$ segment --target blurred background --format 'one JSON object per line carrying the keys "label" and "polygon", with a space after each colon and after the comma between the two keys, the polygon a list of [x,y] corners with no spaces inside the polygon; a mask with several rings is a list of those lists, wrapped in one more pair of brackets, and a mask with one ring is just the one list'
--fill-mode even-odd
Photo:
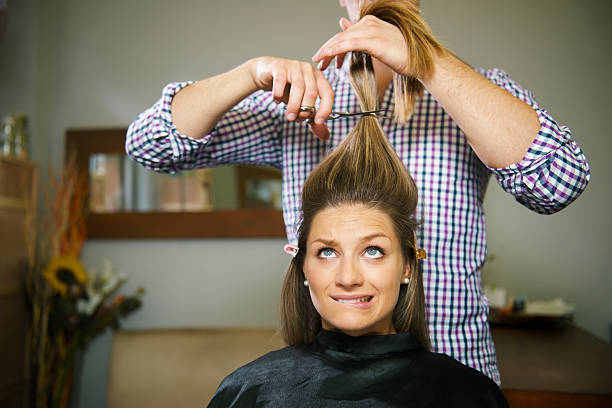
{"label": "blurred background", "polygon": [[[29,117],[31,159],[41,164],[41,180],[45,180],[48,163],[57,169],[63,161],[65,130],[71,128],[125,127],[160,97],[163,86],[169,82],[201,79],[230,69],[252,57],[267,55],[308,60],[321,44],[338,30],[338,19],[345,13],[336,0],[319,1],[227,0],[221,1],[93,0],[8,0],[5,31],[0,41],[0,115],[21,111]],[[541,299],[560,297],[575,306],[574,322],[598,338],[610,342],[612,319],[612,280],[610,251],[612,220],[609,210],[612,197],[611,131],[607,121],[610,110],[612,55],[610,50],[612,3],[606,0],[573,1],[569,0],[421,0],[424,16],[441,42],[474,67],[503,68],[510,76],[535,94],[537,101],[561,124],[569,126],[588,159],[593,177],[584,194],[570,207],[552,216],[535,215],[506,195],[492,179],[485,202],[490,259],[483,270],[484,283],[504,287],[513,295]],[[211,239],[162,240],[92,239],[86,242],[82,255],[83,263],[94,265],[107,257],[128,276],[127,291],[141,285],[147,289],[143,307],[125,321],[124,327],[134,329],[181,327],[277,327],[279,288],[289,259],[282,251],[285,239]],[[78,388],[77,407],[105,407],[107,371],[112,336],[109,332],[95,340],[85,355],[82,374],[75,379]]]}

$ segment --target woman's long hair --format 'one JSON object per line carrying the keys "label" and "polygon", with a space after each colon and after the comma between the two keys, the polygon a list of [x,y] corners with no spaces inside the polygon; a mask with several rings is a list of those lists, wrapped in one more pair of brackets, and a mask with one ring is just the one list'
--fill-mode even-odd
{"label": "woman's long hair", "polygon": [[[303,285],[305,278],[303,271],[307,241],[314,216],[323,209],[343,205],[361,205],[383,211],[390,217],[402,250],[403,259],[410,267],[410,282],[401,286],[398,301],[393,313],[394,329],[399,333],[413,332],[426,349],[430,344],[428,334],[422,276],[415,254],[416,246],[415,240],[418,223],[414,217],[418,197],[417,188],[414,181],[390,144],[375,116],[364,116],[339,146],[313,170],[304,184],[302,194],[302,221],[298,236],[298,252],[291,262],[283,284],[281,299],[281,332],[288,346],[312,342],[321,327],[321,318],[312,303],[308,288]],[[414,54],[420,60],[410,62],[427,74],[432,70],[432,51],[442,47],[429,44],[430,33],[418,14],[418,9],[410,2],[380,0],[364,6],[361,15],[371,14],[397,25],[409,42],[415,38],[430,45],[429,51],[420,50]],[[363,111],[375,110],[378,102],[377,87],[371,57],[365,53],[353,52],[350,61],[350,79]],[[401,79],[394,81],[396,96],[396,109],[400,108],[402,115],[412,110],[416,88],[409,79]]]}

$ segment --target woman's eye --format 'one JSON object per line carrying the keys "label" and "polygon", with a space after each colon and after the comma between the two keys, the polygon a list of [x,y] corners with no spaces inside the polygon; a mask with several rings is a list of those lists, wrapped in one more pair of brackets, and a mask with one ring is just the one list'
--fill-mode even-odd
{"label": "woman's eye", "polygon": [[381,258],[384,254],[383,250],[381,248],[375,246],[367,247],[363,254],[367,257],[372,258]]}
{"label": "woman's eye", "polygon": [[329,248],[323,248],[318,251],[318,256],[322,257],[323,258],[328,258],[333,257],[335,256],[335,252],[333,249]]}

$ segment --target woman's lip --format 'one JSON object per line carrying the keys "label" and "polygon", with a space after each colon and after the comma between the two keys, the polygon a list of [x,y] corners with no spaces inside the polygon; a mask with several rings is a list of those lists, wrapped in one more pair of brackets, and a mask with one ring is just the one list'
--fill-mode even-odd
{"label": "woman's lip", "polygon": [[357,299],[367,297],[373,297],[373,295],[363,294],[350,294],[345,295],[333,295],[329,296],[331,297],[335,300],[341,299],[348,300]]}
{"label": "woman's lip", "polygon": [[[340,295],[338,296],[332,296],[335,302],[345,306],[362,309],[366,309],[371,307],[373,303],[374,295]],[[365,299],[360,301],[361,298]]]}

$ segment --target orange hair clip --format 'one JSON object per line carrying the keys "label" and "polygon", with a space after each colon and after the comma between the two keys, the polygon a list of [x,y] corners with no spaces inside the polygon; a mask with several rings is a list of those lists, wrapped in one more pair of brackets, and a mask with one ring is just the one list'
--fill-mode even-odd
{"label": "orange hair clip", "polygon": [[428,258],[427,257],[426,252],[424,249],[416,248],[415,249],[415,257],[417,261]]}

